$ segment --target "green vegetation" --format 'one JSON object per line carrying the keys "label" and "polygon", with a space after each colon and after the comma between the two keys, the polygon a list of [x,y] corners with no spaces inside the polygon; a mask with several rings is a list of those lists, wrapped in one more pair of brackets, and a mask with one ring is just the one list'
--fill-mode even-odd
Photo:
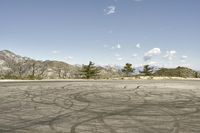
{"label": "green vegetation", "polygon": [[41,80],[42,78],[38,76],[29,75],[29,76],[23,79],[32,80]]}
{"label": "green vegetation", "polygon": [[198,72],[195,71],[189,68],[184,67],[180,67],[180,66],[176,68],[162,68],[154,73],[154,76],[162,76],[173,77],[177,77],[192,78],[198,78],[199,76]]}
{"label": "green vegetation", "polygon": [[153,68],[148,65],[144,65],[143,70],[144,71],[140,71],[140,73],[146,76],[151,76],[153,72]]}
{"label": "green vegetation", "polygon": [[81,75],[82,77],[88,79],[92,78],[96,78],[100,72],[100,70],[96,67],[94,63],[90,61],[88,65],[83,65],[81,71],[80,69]]}
{"label": "green vegetation", "polygon": [[122,70],[123,74],[124,72],[126,76],[128,77],[132,76],[131,75],[135,70],[132,66],[132,64],[128,63],[127,62]]}
{"label": "green vegetation", "polygon": [[197,72],[195,72],[195,78],[199,78],[200,76],[200,74]]}
{"label": "green vegetation", "polygon": [[23,80],[40,80],[43,78],[38,76],[38,77],[31,75],[30,75],[26,77],[22,77],[14,75],[13,76],[11,72],[7,73],[6,75],[2,76],[0,74],[0,79],[10,79]]}
{"label": "green vegetation", "polygon": [[[88,79],[92,78],[97,79],[114,79],[112,78],[121,79],[119,78],[126,79],[122,76],[126,76],[128,77],[133,76],[133,74],[136,79],[140,79],[141,77],[139,76],[149,76],[146,78],[151,79],[155,76],[172,77],[197,78],[200,78],[200,72],[195,71],[189,68],[184,67],[170,68],[162,68],[155,70],[155,67],[152,67],[148,65],[143,66],[143,67],[142,71],[138,71],[141,72],[136,75],[137,74],[134,74],[135,70],[135,69],[131,63],[126,63],[124,67],[122,68],[118,66],[110,66],[112,65],[104,66],[95,66],[93,62],[89,62],[89,63],[90,64],[81,66],[77,65],[71,65],[64,62],[58,61],[42,61],[36,60],[29,58],[20,56],[13,53],[7,50],[3,50],[5,51],[0,51],[0,79],[16,79],[29,80],[52,79],[77,79],[84,78]],[[137,69],[136,72],[138,72]]]}

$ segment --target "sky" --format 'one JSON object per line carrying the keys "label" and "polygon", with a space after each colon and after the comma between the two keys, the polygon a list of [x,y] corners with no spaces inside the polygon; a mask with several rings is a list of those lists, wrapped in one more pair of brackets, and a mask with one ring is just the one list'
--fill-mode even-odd
{"label": "sky", "polygon": [[200,70],[200,13],[200,0],[0,0],[0,50],[10,50],[20,55],[29,57],[40,60],[57,60],[64,61],[71,64],[86,64],[90,61],[94,62],[98,65],[123,65],[128,62],[136,66],[140,66],[146,64],[156,65],[162,67],[170,67],[185,66]]}

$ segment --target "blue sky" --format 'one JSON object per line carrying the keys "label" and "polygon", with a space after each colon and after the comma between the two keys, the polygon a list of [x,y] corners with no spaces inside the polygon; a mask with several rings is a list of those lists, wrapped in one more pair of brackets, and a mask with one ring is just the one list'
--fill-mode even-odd
{"label": "blue sky", "polygon": [[91,60],[97,64],[101,65],[112,64],[122,65],[129,62],[137,66],[145,64],[152,64],[166,67],[187,66],[196,69],[200,69],[200,63],[199,59],[200,55],[200,0],[0,0],[0,50],[8,49],[18,54],[41,60],[59,60],[74,64],[85,64]]}

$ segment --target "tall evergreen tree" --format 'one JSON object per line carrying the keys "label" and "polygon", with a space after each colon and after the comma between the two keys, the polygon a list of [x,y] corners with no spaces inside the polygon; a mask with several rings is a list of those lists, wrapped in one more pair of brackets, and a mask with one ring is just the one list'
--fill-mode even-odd
{"label": "tall evergreen tree", "polygon": [[144,65],[143,69],[144,70],[139,72],[143,74],[146,76],[151,76],[153,72],[153,68],[148,65]]}
{"label": "tall evergreen tree", "polygon": [[100,70],[96,67],[94,63],[90,61],[88,65],[83,65],[81,70],[80,71],[82,76],[87,79],[94,78],[99,75],[97,74],[100,73]]}
{"label": "tall evergreen tree", "polygon": [[199,73],[197,72],[195,72],[195,78],[199,78]]}
{"label": "tall evergreen tree", "polygon": [[122,70],[122,72],[126,74],[126,76],[130,77],[129,76],[136,70],[132,67],[132,64],[128,63],[127,62]]}

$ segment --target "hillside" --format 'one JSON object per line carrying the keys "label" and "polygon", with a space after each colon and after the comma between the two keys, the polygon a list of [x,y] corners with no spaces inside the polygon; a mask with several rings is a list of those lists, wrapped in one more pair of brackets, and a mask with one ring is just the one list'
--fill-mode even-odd
{"label": "hillside", "polygon": [[[4,51],[0,51],[0,78],[3,79],[59,79],[80,78],[79,69],[80,71],[81,66],[67,64],[67,63],[59,61],[51,61],[49,60],[45,61],[35,60],[27,57],[23,57],[12,52],[7,50],[2,50]],[[101,71],[99,75],[99,78],[106,78],[119,77],[120,75],[117,69],[112,67],[98,67]]]}
{"label": "hillside", "polygon": [[[59,61],[54,61],[48,60],[44,61],[36,60],[26,57],[23,57],[12,52],[7,50],[2,50],[4,51],[0,51],[0,79],[72,79],[81,78],[80,73],[81,65],[71,65],[67,63]],[[154,66],[154,71],[155,69],[153,76],[176,77],[195,78],[200,77],[199,73],[189,68],[184,67],[170,68],[158,68]],[[123,75],[121,71],[122,67],[116,66],[111,66],[107,65],[109,66],[98,66],[100,72],[97,78],[115,78],[120,77]],[[136,69],[136,74],[139,74],[138,71],[144,68],[140,67],[134,69]]]}
{"label": "hillside", "polygon": [[196,71],[193,70],[189,68],[183,67],[178,67],[176,68],[162,68],[155,72],[154,75],[155,76],[160,76],[175,77],[179,77],[196,78],[200,77],[200,74]]}

